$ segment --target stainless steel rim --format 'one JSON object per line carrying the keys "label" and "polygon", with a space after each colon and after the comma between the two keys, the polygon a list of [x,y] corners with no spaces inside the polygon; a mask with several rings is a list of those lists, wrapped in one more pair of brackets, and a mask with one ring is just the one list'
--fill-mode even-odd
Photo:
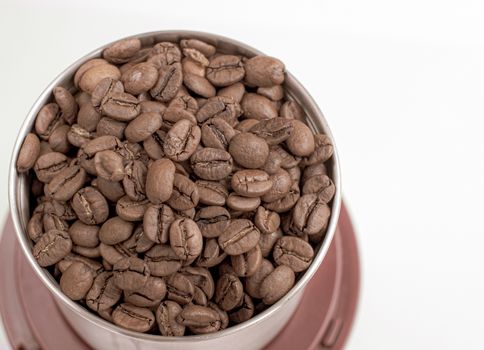
{"label": "stainless steel rim", "polygon": [[[194,342],[225,337],[257,324],[268,318],[299,292],[309,281],[322,263],[332,241],[337,225],[340,212],[341,200],[341,178],[338,154],[330,129],[322,113],[314,100],[302,85],[288,71],[285,84],[291,97],[297,100],[304,99],[303,107],[310,118],[313,127],[327,134],[333,141],[334,149],[332,175],[336,190],[331,209],[331,216],[326,235],[312,264],[296,284],[283,298],[263,312],[246,322],[215,333],[204,335],[195,335],[180,337],[168,337],[146,334],[127,330],[110,323],[95,315],[73,301],[63,294],[54,278],[44,269],[37,264],[31,252],[32,245],[25,231],[26,223],[21,220],[22,211],[26,211],[19,204],[22,176],[19,176],[16,170],[16,160],[24,138],[32,128],[36,116],[39,110],[50,97],[53,89],[59,82],[67,77],[72,76],[79,66],[88,59],[98,57],[104,48],[112,43],[108,43],[84,56],[67,68],[54,79],[42,93],[33,105],[21,127],[12,152],[9,173],[9,193],[10,211],[18,240],[25,256],[37,275],[55,297],[84,318],[107,330],[137,339],[160,342]],[[130,36],[140,39],[145,42],[157,42],[163,40],[176,40],[182,37],[191,37],[236,49],[241,53],[251,56],[262,53],[261,52],[245,44],[229,38],[214,34],[195,31],[175,30],[157,31]]]}

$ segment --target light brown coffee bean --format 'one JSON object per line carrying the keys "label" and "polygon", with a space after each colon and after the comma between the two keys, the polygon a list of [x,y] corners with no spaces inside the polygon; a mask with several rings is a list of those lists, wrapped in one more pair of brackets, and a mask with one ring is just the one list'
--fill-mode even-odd
{"label": "light brown coffee bean", "polygon": [[289,137],[286,141],[286,145],[291,153],[296,156],[307,156],[311,154],[315,150],[315,146],[314,137],[312,132],[307,125],[302,122],[298,120],[292,120],[293,127],[293,131]]}
{"label": "light brown coffee bean", "polygon": [[36,162],[39,156],[40,152],[40,141],[38,137],[33,133],[29,133],[26,137],[23,143],[19,152],[19,155],[17,159],[17,170],[20,172],[25,172],[32,168]]}
{"label": "light brown coffee bean", "polygon": [[110,46],[103,50],[103,58],[111,62],[118,64],[126,62],[134,56],[141,48],[141,43],[140,39],[136,38],[126,38],[128,39],[123,39],[112,44]]}
{"label": "light brown coffee bean", "polygon": [[241,106],[245,117],[260,120],[271,119],[277,117],[277,110],[269,99],[261,95],[253,93],[246,93],[243,98],[241,102]]}
{"label": "light brown coffee bean", "polygon": [[317,194],[305,194],[299,199],[293,210],[292,215],[294,226],[298,231],[301,234],[313,235],[325,230],[327,226],[331,212],[327,204],[319,200]]}
{"label": "light brown coffee bean", "polygon": [[161,127],[162,123],[162,119],[161,115],[155,112],[147,112],[139,115],[126,126],[125,133],[126,139],[130,142],[140,142],[146,139],[157,130]]}
{"label": "light brown coffee bean", "polygon": [[250,220],[242,219],[237,219],[232,221],[226,231],[219,236],[218,241],[221,248],[229,255],[239,255],[249,251],[257,245],[260,237],[260,233],[259,231]]}
{"label": "light brown coffee bean", "polygon": [[176,210],[181,211],[190,210],[188,209],[194,208],[198,205],[199,199],[198,189],[197,185],[186,176],[175,173],[174,178],[173,186],[173,190],[172,194],[167,203],[170,207]]}
{"label": "light brown coffee bean", "polygon": [[265,140],[251,133],[241,133],[236,135],[230,140],[229,151],[231,155],[237,163],[246,168],[254,169],[262,167],[266,163],[269,153],[269,148]]}
{"label": "light brown coffee bean", "polygon": [[194,287],[190,280],[182,274],[178,273],[174,273],[168,278],[167,283],[167,299],[172,300],[176,302],[181,305],[189,304],[192,300],[194,295]]}
{"label": "light brown coffee bean", "polygon": [[254,220],[255,224],[262,234],[269,234],[276,231],[280,225],[280,216],[275,212],[268,210],[260,205],[257,210]]}
{"label": "light brown coffee bean", "polygon": [[314,251],[310,244],[298,237],[285,236],[280,238],[275,244],[273,253],[274,261],[279,265],[285,265],[290,267],[295,272],[300,272],[306,270],[311,263],[314,256]]}
{"label": "light brown coffee bean", "polygon": [[98,239],[99,226],[93,225],[88,225],[77,219],[69,228],[68,232],[73,243],[80,246],[92,248],[99,245],[99,237]]}
{"label": "light brown coffee bean", "polygon": [[127,239],[131,236],[134,227],[133,223],[124,220],[117,216],[115,216],[107,220],[101,227],[99,231],[99,238],[102,243],[109,245],[113,245],[121,242]]}
{"label": "light brown coffee bean", "polygon": [[64,271],[60,280],[60,287],[63,293],[67,295],[70,299],[75,300],[80,300],[84,298],[90,289],[94,281],[93,270],[88,266],[83,263],[79,262],[74,262]]}
{"label": "light brown coffee bean", "polygon": [[213,267],[219,264],[226,258],[227,254],[220,249],[218,242],[216,238],[212,238],[206,240],[201,254],[197,260],[196,265],[200,267],[204,267],[208,268]]}
{"label": "light brown coffee bean", "polygon": [[217,95],[218,96],[223,97],[227,97],[232,98],[234,102],[240,103],[242,99],[245,92],[245,87],[242,83],[238,82],[236,83],[218,90]]}
{"label": "light brown coffee bean", "polygon": [[209,238],[218,237],[226,230],[230,223],[230,215],[228,211],[224,208],[220,206],[209,206],[200,209],[195,216],[195,220],[203,236]]}
{"label": "light brown coffee bean", "polygon": [[145,284],[139,289],[132,291],[124,291],[124,300],[129,303],[135,306],[142,307],[154,307],[158,305],[164,298],[166,294],[166,283],[162,278],[150,276],[147,280]]}
{"label": "light brown coffee bean", "polygon": [[222,275],[217,282],[215,293],[215,301],[221,309],[225,311],[229,311],[235,308],[243,297],[243,286],[240,280],[233,274],[227,273]]}
{"label": "light brown coffee bean", "polygon": [[284,73],[285,67],[283,63],[278,59],[266,56],[256,56],[245,61],[245,69],[246,73],[245,78],[248,84],[260,87],[269,87],[275,85],[281,85],[284,81]]}
{"label": "light brown coffee bean", "polygon": [[251,298],[248,294],[244,294],[244,296],[241,301],[241,304],[235,308],[235,309],[230,312],[229,317],[231,321],[237,324],[244,322],[248,320],[253,316],[255,311],[255,307],[253,302]]}
{"label": "light brown coffee bean", "polygon": [[132,291],[137,290],[143,287],[146,283],[150,275],[150,271],[148,265],[142,260],[136,257],[129,257],[118,260],[114,265],[113,270],[114,282],[118,288],[128,291]]}
{"label": "light brown coffee bean", "polygon": [[240,277],[249,277],[255,274],[259,268],[263,259],[260,247],[261,246],[257,245],[247,252],[239,255],[231,255],[231,263],[235,273]]}
{"label": "light brown coffee bean", "polygon": [[74,165],[65,168],[56,174],[45,188],[45,192],[48,197],[54,199],[58,201],[66,201],[70,200],[75,193],[82,187],[86,179],[86,173],[82,167],[81,169],[78,165]]}
{"label": "light brown coffee bean", "polygon": [[108,203],[102,194],[95,188],[88,186],[76,192],[72,199],[72,206],[78,218],[84,223],[90,225],[102,224],[108,218],[109,212]]}
{"label": "light brown coffee bean", "polygon": [[180,63],[174,63],[169,65],[164,65],[159,69],[158,74],[158,80],[155,85],[151,88],[150,93],[152,97],[156,100],[163,102],[167,102],[175,97],[182,84],[183,80],[182,68]]}
{"label": "light brown coffee bean", "polygon": [[260,292],[263,302],[267,305],[272,305],[280,299],[293,287],[295,280],[295,276],[293,270],[287,266],[283,265],[280,265],[273,270],[262,282],[260,286]]}
{"label": "light brown coffee bean", "polygon": [[53,229],[49,231],[40,237],[40,238],[34,246],[32,250],[32,253],[40,266],[44,267],[48,266],[53,265],[65,257],[71,250],[72,246],[72,242],[67,232]]}
{"label": "light brown coffee bean", "polygon": [[272,183],[272,187],[261,198],[264,202],[268,203],[273,202],[280,199],[285,197],[289,192],[293,183],[293,181],[287,171],[283,169],[279,169],[271,175],[269,179]]}
{"label": "light brown coffee bean", "polygon": [[192,74],[186,74],[183,78],[183,82],[185,86],[196,94],[206,98],[212,97],[216,95],[216,91],[214,87],[206,78],[202,77]]}
{"label": "light brown coffee bean", "polygon": [[205,180],[221,180],[230,174],[232,170],[233,162],[231,155],[227,152],[223,150],[205,147],[195,152],[191,158],[191,166],[196,175]]}
{"label": "light brown coffee bean", "polygon": [[154,204],[160,204],[166,201],[170,198],[173,191],[173,186],[175,170],[175,166],[171,160],[167,159],[160,159],[152,163],[148,170],[146,181],[146,194],[149,200]]}
{"label": "light brown coffee bean", "polygon": [[108,309],[117,303],[121,297],[122,292],[114,283],[113,276],[112,272],[103,272],[97,275],[91,288],[86,296],[86,303],[89,308],[97,312]]}
{"label": "light brown coffee bean", "polygon": [[151,275],[161,277],[168,276],[178,271],[182,267],[182,262],[169,245],[155,245],[149,250],[145,254],[144,259],[150,269]]}
{"label": "light brown coffee bean", "polygon": [[147,308],[142,308],[126,303],[124,303],[117,306],[115,310],[113,311],[112,316],[113,323],[119,326],[133,331],[142,332],[146,332],[151,329],[155,322],[155,317],[152,311]]}
{"label": "light brown coffee bean", "polygon": [[53,89],[53,94],[56,102],[59,106],[62,112],[62,116],[66,123],[70,125],[74,123],[76,119],[78,110],[78,105],[71,93],[65,88],[60,86],[58,86]]}
{"label": "light brown coffee bean", "polygon": [[196,150],[201,138],[201,131],[198,126],[185,119],[181,119],[169,130],[166,136],[163,147],[165,155],[172,160],[179,162],[189,159],[190,157]]}
{"label": "light brown coffee bean", "polygon": [[143,218],[143,225],[144,231],[147,237],[152,241],[156,243],[167,243],[169,236],[169,229],[172,223],[175,219],[174,213],[171,208],[167,205],[162,204],[160,205],[154,205],[150,204],[147,208]]}
{"label": "light brown coffee bean", "polygon": [[245,70],[240,57],[233,55],[218,55],[210,60],[208,65],[206,74],[207,78],[214,86],[221,87],[229,86],[242,80],[245,74]]}
{"label": "light brown coffee bean", "polygon": [[64,121],[59,106],[55,103],[49,103],[42,107],[37,115],[35,122],[35,131],[38,136],[43,140],[48,140],[53,131],[60,126],[64,124]]}
{"label": "light brown coffee bean", "polygon": [[259,245],[261,249],[262,256],[265,258],[269,257],[271,254],[274,246],[278,239],[282,237],[283,233],[281,229],[279,228],[274,232],[267,234],[261,234],[260,240],[259,241]]}
{"label": "light brown coffee bean", "polygon": [[231,184],[234,191],[238,193],[239,195],[247,197],[259,197],[265,195],[271,188],[273,184],[269,177],[267,173],[261,170],[254,170],[240,170],[234,173],[231,180]]}
{"label": "light brown coffee bean", "polygon": [[257,208],[261,203],[260,197],[255,197],[251,198],[238,195],[232,192],[227,198],[226,205],[231,209],[242,212],[251,212],[257,209]]}
{"label": "light brown coffee bean", "polygon": [[187,265],[194,261],[201,253],[203,246],[203,239],[200,231],[196,223],[190,219],[182,218],[184,219],[178,219],[173,222],[170,227],[169,234],[170,245],[177,256]]}
{"label": "light brown coffee bean", "polygon": [[182,310],[181,306],[177,303],[173,301],[167,300],[160,304],[156,312],[156,318],[160,332],[164,336],[183,336],[185,332],[185,326],[177,322],[177,317]]}
{"label": "light brown coffee bean", "polygon": [[154,65],[150,63],[145,62],[137,64],[130,68],[122,74],[121,79],[125,89],[129,94],[137,95],[148,91],[154,86],[158,79],[158,70]]}

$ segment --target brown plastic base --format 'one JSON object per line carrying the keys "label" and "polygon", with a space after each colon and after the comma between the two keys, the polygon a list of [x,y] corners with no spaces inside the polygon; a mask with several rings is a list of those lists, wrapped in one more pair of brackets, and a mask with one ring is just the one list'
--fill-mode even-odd
{"label": "brown plastic base", "polygon": [[[348,213],[343,205],[334,240],[322,265],[308,286],[301,303],[291,320],[266,349],[342,349],[350,331],[354,317],[359,291],[359,262],[355,236]],[[0,311],[10,343],[15,350],[45,349],[54,350],[83,350],[88,348],[81,338],[72,330],[62,316],[47,289],[36,276],[24,258],[16,240],[10,217],[8,218],[0,243],[0,307]]]}

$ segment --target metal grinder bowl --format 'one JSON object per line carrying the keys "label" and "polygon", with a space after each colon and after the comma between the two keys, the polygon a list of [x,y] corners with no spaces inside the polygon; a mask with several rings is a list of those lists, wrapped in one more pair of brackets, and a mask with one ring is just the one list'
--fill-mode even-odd
{"label": "metal grinder bowl", "polygon": [[[33,245],[25,230],[30,216],[29,199],[30,191],[28,175],[17,173],[16,162],[23,140],[33,127],[37,115],[41,107],[52,100],[52,91],[54,87],[61,85],[74,92],[72,80],[77,69],[87,60],[101,56],[102,51],[110,43],[82,57],[66,69],[49,84],[32,106],[19,132],[12,154],[9,172],[9,198],[11,214],[16,233],[26,259],[42,282],[47,286],[62,313],[73,328],[91,347],[98,349],[177,349],[225,349],[229,346],[232,350],[243,349],[255,349],[263,347],[282,329],[296,309],[307,284],[323,262],[336,230],[341,204],[341,184],[339,163],[336,148],[333,156],[327,163],[329,174],[335,184],[336,192],[331,205],[331,215],[326,234],[316,253],[313,262],[288,293],[276,303],[254,317],[247,321],[212,334],[177,337],[169,337],[140,333],[121,328],[104,320],[70,299],[61,290],[58,283],[48,271],[38,265],[31,252]],[[209,43],[217,47],[218,51],[229,54],[239,54],[251,57],[262,53],[256,49],[232,39],[217,35],[194,31],[173,30],[151,32],[132,36],[141,40],[143,46],[163,41],[178,41],[185,38],[195,38]],[[330,129],[322,113],[313,99],[302,85],[287,71],[284,84],[286,91],[286,98],[295,100],[302,106],[307,116],[307,121],[313,131],[326,133],[335,144]]]}

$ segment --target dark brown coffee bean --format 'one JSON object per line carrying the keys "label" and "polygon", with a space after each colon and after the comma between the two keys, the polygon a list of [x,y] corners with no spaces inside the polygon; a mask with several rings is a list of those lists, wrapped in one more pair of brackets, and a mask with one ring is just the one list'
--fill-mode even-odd
{"label": "dark brown coffee bean", "polygon": [[81,169],[78,165],[74,165],[65,168],[56,174],[45,188],[45,192],[48,197],[54,199],[58,201],[68,201],[83,185],[86,179],[86,173],[82,167]]}
{"label": "dark brown coffee bean", "polygon": [[160,204],[168,200],[171,196],[173,190],[173,186],[175,170],[175,166],[171,160],[167,159],[160,159],[152,163],[148,170],[146,181],[146,194],[149,200],[154,204]]}
{"label": "dark brown coffee bean", "polygon": [[235,309],[230,312],[229,317],[231,321],[237,324],[244,322],[250,319],[254,314],[255,309],[254,304],[251,298],[248,294],[244,294],[244,296],[241,301],[241,305],[237,306]]}
{"label": "dark brown coffee bean", "polygon": [[73,262],[64,272],[60,280],[60,287],[63,293],[67,295],[70,299],[75,300],[80,300],[84,298],[90,289],[93,283],[94,278],[92,269],[88,266],[83,263],[79,262]]}
{"label": "dark brown coffee bean", "polygon": [[149,239],[144,233],[142,224],[138,224],[135,229],[133,233],[129,239],[121,243],[124,247],[135,254],[140,253],[144,253],[150,249],[154,246],[154,242]]}
{"label": "dark brown coffee bean", "polygon": [[132,222],[133,221],[141,221],[143,218],[148,205],[149,205],[149,200],[140,200],[142,201],[132,200],[128,195],[122,197],[117,201],[116,206],[116,212],[119,217],[124,220]]}
{"label": "dark brown coffee bean", "polygon": [[203,236],[209,238],[218,237],[226,230],[230,223],[230,215],[228,211],[224,208],[220,206],[208,206],[200,209],[195,216],[195,220],[200,229]]}
{"label": "dark brown coffee bean", "polygon": [[220,118],[216,117],[210,119],[203,124],[201,130],[201,139],[205,147],[217,148],[220,149],[227,150],[231,139],[236,133],[234,129],[224,120]]}
{"label": "dark brown coffee bean", "polygon": [[260,205],[257,210],[254,220],[255,224],[262,234],[269,234],[276,231],[280,225],[280,216],[275,212],[268,210]]}
{"label": "dark brown coffee bean", "polygon": [[96,277],[92,286],[86,296],[86,303],[88,307],[95,311],[105,310],[111,307],[117,303],[121,296],[122,292],[114,283],[113,276],[112,272],[102,272]]}
{"label": "dark brown coffee bean", "polygon": [[304,182],[308,181],[311,177],[319,175],[328,175],[328,172],[325,165],[322,163],[316,163],[316,164],[305,167],[302,176],[302,181]]}
{"label": "dark brown coffee bean", "polygon": [[100,109],[104,115],[109,117],[118,121],[125,122],[132,120],[138,116],[140,112],[140,108],[138,99],[132,95],[125,93],[119,92],[121,93],[112,93],[104,98],[101,104]]}
{"label": "dark brown coffee bean", "polygon": [[185,267],[179,272],[186,277],[191,281],[193,285],[201,289],[208,299],[210,299],[214,296],[215,286],[214,281],[210,272],[208,269],[200,267]]}
{"label": "dark brown coffee bean", "polygon": [[201,132],[199,127],[187,120],[183,119],[175,123],[175,124],[168,132],[165,139],[163,147],[165,153],[167,157],[175,161],[183,161],[189,159],[190,157],[195,151],[200,141],[201,136]]}
{"label": "dark brown coffee bean", "polygon": [[298,184],[294,183],[291,187],[289,191],[284,197],[273,202],[267,203],[264,204],[265,208],[274,211],[278,213],[283,213],[288,211],[293,208],[296,204],[300,197],[300,190]]}
{"label": "dark brown coffee bean", "polygon": [[260,286],[260,291],[263,301],[267,305],[272,305],[280,299],[293,287],[295,280],[295,276],[293,270],[287,266],[281,265],[274,269],[262,282]]}
{"label": "dark brown coffee bean", "polygon": [[52,131],[48,141],[53,151],[54,151],[66,154],[71,149],[71,145],[68,140],[67,136],[70,129],[70,125],[62,125]]}
{"label": "dark brown coffee bean", "polygon": [[266,56],[256,56],[249,59],[245,62],[245,70],[246,72],[245,79],[248,84],[260,87],[269,87],[275,85],[281,85],[284,81],[284,73],[285,67],[283,63],[278,59]]}
{"label": "dark brown coffee bean", "polygon": [[259,230],[256,228],[250,220],[242,219],[237,219],[232,221],[226,231],[219,236],[218,241],[221,248],[229,255],[239,255],[249,251],[256,246],[259,240],[260,234]]}
{"label": "dark brown coffee bean", "polygon": [[[100,253],[104,260],[103,263],[106,262],[111,265],[113,265],[118,261],[123,258],[128,257],[135,256],[136,254],[128,249],[124,244],[108,245],[101,242],[99,248]],[[112,269],[112,266],[109,268]]]}
{"label": "dark brown coffee bean", "polygon": [[153,307],[158,305],[164,298],[166,294],[166,283],[162,278],[150,276],[144,285],[144,286],[139,289],[132,291],[124,291],[124,300],[129,303],[135,306],[142,307]]}
{"label": "dark brown coffee bean", "polygon": [[152,311],[147,308],[142,308],[126,303],[124,303],[117,306],[115,310],[113,311],[112,316],[113,323],[119,326],[133,331],[142,332],[146,332],[151,329],[155,322],[155,317]]}
{"label": "dark brown coffee bean", "polygon": [[110,78],[105,78],[98,83],[92,93],[91,100],[91,105],[98,110],[99,110],[105,98],[114,93],[121,93],[125,92],[123,84],[118,80]]}
{"label": "dark brown coffee bean", "polygon": [[180,45],[182,49],[191,48],[195,49],[199,51],[204,55],[207,57],[210,57],[215,54],[216,50],[217,49],[213,46],[200,40],[196,39],[184,39],[180,41]]}
{"label": "dark brown coffee bean", "polygon": [[262,298],[261,291],[261,285],[263,281],[274,269],[272,264],[268,259],[263,259],[259,268],[252,276],[248,277],[245,281],[245,290],[251,297],[260,299]]}
{"label": "dark brown coffee bean", "polygon": [[271,175],[269,179],[272,183],[272,187],[261,197],[264,202],[270,203],[285,197],[289,192],[293,183],[293,181],[290,176],[288,172],[283,169],[278,169],[275,173]]}
{"label": "dark brown coffee bean", "polygon": [[323,201],[325,203],[329,203],[334,196],[335,192],[335,186],[331,179],[326,175],[320,174],[322,175],[317,175],[313,176],[307,180],[304,184],[302,189],[303,195],[308,194],[317,194],[319,200]]}
{"label": "dark brown coffee bean", "polygon": [[88,225],[77,219],[70,227],[68,231],[73,244],[85,247],[93,248],[99,246],[99,237],[98,239],[99,226],[93,225]]}
{"label": "dark brown coffee bean", "polygon": [[39,156],[40,152],[40,142],[38,137],[34,133],[29,133],[26,137],[23,143],[19,152],[19,155],[17,159],[17,170],[20,172],[25,172],[32,168],[36,162]]}
{"label": "dark brown coffee bean", "polygon": [[147,172],[147,168],[142,161],[135,160],[129,162],[124,169],[125,175],[122,182],[124,190],[126,194],[131,200],[136,201],[143,201],[146,197],[145,185],[146,181]]}
{"label": "dark brown coffee bean", "polygon": [[44,233],[43,228],[42,217],[43,217],[42,213],[33,213],[27,225],[27,232],[29,236],[30,239],[35,243],[39,240]]}
{"label": "dark brown coffee bean", "polygon": [[327,204],[319,200],[317,194],[306,194],[299,199],[293,210],[292,216],[295,228],[301,233],[311,235],[317,234],[326,229],[331,212]]}
{"label": "dark brown coffee bean", "polygon": [[97,136],[111,135],[121,139],[124,137],[124,132],[127,125],[126,123],[109,118],[105,117],[100,119],[96,129]]}
{"label": "dark brown coffee bean", "polygon": [[241,83],[239,82],[234,84],[218,90],[217,95],[218,96],[223,97],[227,97],[232,98],[234,102],[240,103],[242,99],[245,92],[245,86]]}
{"label": "dark brown coffee bean", "polygon": [[115,216],[107,220],[101,227],[99,231],[99,238],[101,242],[105,244],[112,245],[119,243],[127,239],[131,236],[134,227],[133,223],[124,220],[117,216]]}
{"label": "dark brown coffee bean", "polygon": [[190,280],[182,274],[178,273],[174,273],[168,278],[167,283],[167,299],[172,300],[176,302],[181,305],[185,305],[190,303],[192,301],[194,293],[194,287]]}
{"label": "dark brown coffee bean", "polygon": [[206,98],[212,97],[216,95],[216,91],[214,87],[206,78],[202,77],[192,74],[186,74],[183,78],[183,82],[186,87],[190,90],[196,94]]}
{"label": "dark brown coffee bean", "polygon": [[213,267],[221,263],[225,258],[228,255],[220,249],[218,242],[216,238],[206,239],[203,250],[201,254],[197,260],[196,265],[200,267],[204,267],[208,268]]}
{"label": "dark brown coffee bean", "polygon": [[257,89],[257,93],[268,98],[269,99],[273,101],[279,101],[283,99],[284,97],[284,88],[280,85],[273,85],[275,86],[267,87],[260,87]]}
{"label": "dark brown coffee bean", "polygon": [[70,238],[68,233],[64,231],[55,230],[51,230],[41,236],[37,243],[33,246],[32,253],[40,266],[44,267],[48,266],[53,265],[65,257],[71,250],[72,246],[72,242]]}
{"label": "dark brown coffee bean", "polygon": [[278,117],[271,119],[263,120],[258,123],[251,128],[250,132],[264,139],[270,145],[275,145],[280,143],[288,139],[291,134],[293,130],[293,125],[289,120],[282,118]]}
{"label": "dark brown coffee bean", "polygon": [[222,119],[232,126],[236,124],[237,119],[242,113],[241,106],[230,97],[217,96],[209,98],[205,104],[201,106],[196,115],[198,122],[202,123],[212,118],[218,118]]}
{"label": "dark brown coffee bean", "polygon": [[146,283],[150,275],[150,270],[146,263],[142,260],[138,258],[134,257],[129,257],[121,259],[114,264],[113,268],[114,282],[118,288],[129,291],[137,290],[143,287]]}
{"label": "dark brown coffee bean", "polygon": [[158,79],[155,85],[151,88],[150,93],[153,98],[159,101],[163,102],[167,102],[175,97],[182,84],[183,80],[182,68],[180,63],[173,63],[173,64],[161,66],[158,72]]}
{"label": "dark brown coffee bean", "polygon": [[129,142],[140,142],[146,139],[157,130],[161,127],[162,123],[162,119],[161,115],[155,112],[148,112],[146,113],[142,113],[129,123],[125,130],[125,134],[126,138]]}
{"label": "dark brown coffee bean", "polygon": [[107,199],[112,202],[117,202],[120,198],[124,196],[125,194],[124,190],[120,182],[112,182],[101,178],[97,178],[92,182],[92,186],[98,189],[105,197]]}
{"label": "dark brown coffee bean", "polygon": [[218,55],[210,60],[210,63],[208,64],[207,71],[206,75],[208,80],[215,86],[220,87],[224,87],[233,84],[242,80],[245,74],[245,70],[240,57],[232,55]]}
{"label": "dark brown coffee bean", "polygon": [[128,38],[116,42],[110,45],[110,46],[103,50],[103,58],[111,62],[118,64],[126,62],[138,52],[141,48],[141,41],[137,38]]}
{"label": "dark brown coffee bean", "polygon": [[285,265],[290,267],[295,272],[300,272],[306,270],[311,263],[314,255],[314,251],[310,244],[297,237],[285,236],[287,237],[281,237],[275,244],[273,253],[274,261],[279,265]]}
{"label": "dark brown coffee bean", "polygon": [[170,101],[169,106],[169,108],[176,109],[181,109],[186,111],[194,115],[196,114],[199,108],[198,103],[195,98],[187,94],[185,94],[176,97]]}
{"label": "dark brown coffee bean", "polygon": [[167,203],[169,205],[174,209],[179,211],[183,211],[188,210],[195,207],[198,203],[199,199],[198,188],[195,183],[191,181],[188,177],[175,173],[173,187],[173,191],[171,196]]}
{"label": "dark brown coffee bean", "polygon": [[197,225],[192,219],[176,219],[171,225],[169,230],[170,236],[170,244],[176,255],[188,265],[196,259],[201,253],[203,246],[203,239],[200,231]]}
{"label": "dark brown coffee bean", "polygon": [[164,148],[164,141],[166,137],[166,132],[162,130],[158,130],[150,135],[143,143],[143,147],[151,159],[157,160],[165,157]]}
{"label": "dark brown coffee bean", "polygon": [[206,205],[214,205],[221,206],[225,205],[225,201],[228,196],[228,191],[221,183],[213,181],[197,180],[196,184],[198,188],[199,196],[199,202]]}
{"label": "dark brown coffee bean", "polygon": [[36,118],[35,123],[35,129],[36,133],[40,138],[44,140],[48,140],[53,131],[60,126],[64,124],[64,121],[59,106],[55,103],[50,103],[43,106],[39,112]]}
{"label": "dark brown coffee bean", "polygon": [[111,78],[116,80],[120,78],[121,74],[119,70],[116,66],[106,63],[100,62],[101,64],[94,65],[85,71],[80,78],[78,84],[80,89],[90,94],[92,94],[95,88],[99,82],[106,78]]}
{"label": "dark brown coffee bean", "polygon": [[293,131],[289,137],[286,141],[286,145],[291,153],[296,156],[308,156],[314,152],[315,148],[314,136],[312,132],[307,125],[302,122],[298,120],[292,120],[293,127]]}
{"label": "dark brown coffee bean", "polygon": [[231,155],[227,152],[223,150],[212,148],[204,148],[195,152],[191,158],[191,165],[196,175],[205,180],[220,180],[231,174],[233,162]]}
{"label": "dark brown coffee bean", "polygon": [[108,218],[109,212],[108,203],[102,194],[96,189],[92,187],[85,187],[77,192],[73,197],[72,202],[72,206],[78,218],[84,223],[90,225],[102,224]]}
{"label": "dark brown coffee bean", "polygon": [[232,189],[240,195],[247,197],[258,197],[262,196],[268,192],[272,188],[273,184],[269,177],[267,173],[261,170],[254,170],[240,170],[233,174],[231,181]]}
{"label": "dark brown coffee bean", "polygon": [[183,336],[185,332],[185,327],[177,322],[176,319],[179,314],[182,310],[181,306],[178,303],[168,300],[161,303],[156,312],[156,318],[160,332],[164,336]]}
{"label": "dark brown coffee bean", "polygon": [[255,169],[261,167],[266,163],[269,153],[269,148],[265,140],[251,133],[241,133],[234,136],[231,141],[229,147],[229,152],[237,163],[246,168]]}
{"label": "dark brown coffee bean", "polygon": [[144,62],[135,65],[123,73],[121,77],[121,81],[123,82],[125,90],[130,94],[137,95],[150,90],[154,86],[158,79],[158,70],[154,65],[150,63]]}
{"label": "dark brown coffee bean", "polygon": [[256,210],[261,203],[260,197],[251,198],[238,195],[232,192],[227,198],[226,205],[231,209],[242,212],[250,212]]}
{"label": "dark brown coffee bean", "polygon": [[245,117],[260,120],[271,119],[277,117],[277,110],[269,99],[261,95],[253,93],[246,93],[243,98],[241,102],[241,106]]}
{"label": "dark brown coffee bean", "polygon": [[243,297],[243,286],[240,280],[234,274],[228,273],[221,276],[217,282],[215,293],[215,301],[221,309],[225,311],[229,311],[235,308]]}
{"label": "dark brown coffee bean", "polygon": [[50,152],[40,156],[35,163],[34,170],[38,179],[43,182],[46,183],[50,182],[55,176],[68,166],[69,161],[67,157],[63,154],[56,152]]}
{"label": "dark brown coffee bean", "polygon": [[262,256],[265,258],[269,257],[271,254],[274,246],[278,239],[282,237],[283,233],[281,229],[277,229],[276,231],[268,234],[262,234],[259,241],[259,245],[261,249]]}
{"label": "dark brown coffee bean", "polygon": [[315,148],[314,152],[308,156],[302,159],[301,164],[304,166],[313,165],[317,163],[321,163],[325,162],[332,157],[334,151],[331,139],[327,135],[321,134],[315,134],[314,136]]}
{"label": "dark brown coffee bean", "polygon": [[247,252],[239,255],[231,255],[231,263],[235,273],[240,277],[249,277],[256,273],[259,268],[263,258],[261,252],[259,245],[257,245]]}
{"label": "dark brown coffee bean", "polygon": [[68,90],[60,86],[58,86],[53,89],[53,94],[56,102],[60,108],[62,113],[63,118],[67,124],[72,125],[75,121],[77,117],[78,107],[77,103],[72,95]]}
{"label": "dark brown coffee bean", "polygon": [[169,230],[170,226],[175,219],[174,213],[171,208],[167,205],[162,204],[160,205],[149,205],[147,208],[143,218],[143,225],[144,231],[147,237],[152,241],[156,243],[167,243],[169,236]]}
{"label": "dark brown coffee bean", "polygon": [[170,275],[176,272],[181,268],[182,264],[180,259],[169,245],[154,245],[150,250],[146,252],[144,257],[145,261],[150,269],[151,275],[161,277]]}

